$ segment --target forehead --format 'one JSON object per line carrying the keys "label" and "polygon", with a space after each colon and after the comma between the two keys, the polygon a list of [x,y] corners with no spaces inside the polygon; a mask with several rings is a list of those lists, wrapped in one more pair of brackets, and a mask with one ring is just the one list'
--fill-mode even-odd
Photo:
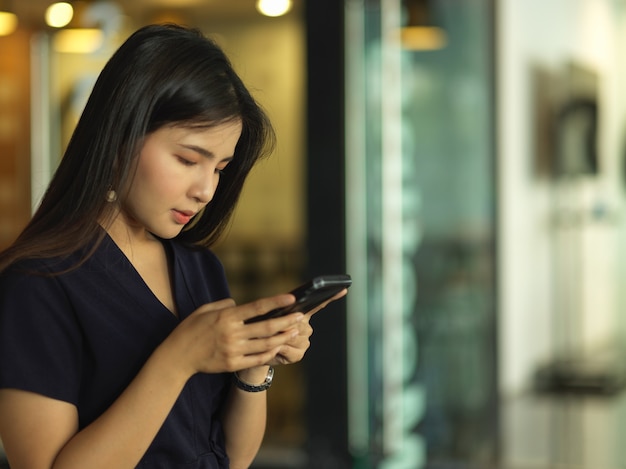
{"label": "forehead", "polygon": [[234,132],[241,132],[242,128],[242,123],[241,119],[234,119],[218,123],[202,124],[195,123],[190,124],[186,123],[176,123],[163,127],[180,134],[188,133],[186,134],[204,134],[209,133],[216,134]]}
{"label": "forehead", "polygon": [[206,146],[210,151],[211,147],[220,146],[235,146],[242,132],[242,124],[240,120],[234,120],[210,126],[202,126],[176,125],[166,126],[159,129],[151,134],[160,139],[165,139],[178,144],[190,144],[202,146]]}

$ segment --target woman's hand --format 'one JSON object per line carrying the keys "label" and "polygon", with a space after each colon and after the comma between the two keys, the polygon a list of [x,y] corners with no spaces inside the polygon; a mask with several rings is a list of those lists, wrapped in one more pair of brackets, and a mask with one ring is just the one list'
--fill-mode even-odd
{"label": "woman's hand", "polygon": [[[183,370],[190,376],[198,372],[211,373],[230,372],[255,367],[274,362],[277,354],[292,342],[299,351],[304,344],[299,336],[305,333],[308,342],[309,328],[307,318],[301,312],[270,320],[244,324],[245,320],[277,308],[289,305],[294,302],[294,297],[288,293],[237,306],[231,298],[203,305],[195,311],[174,330],[161,346],[171,347]],[[289,362],[294,359],[294,353],[288,352]],[[308,324],[303,327],[299,325],[304,321]]]}
{"label": "woman's hand", "polygon": [[312,316],[332,302],[344,296],[348,290],[344,290],[316,308],[306,313],[295,313],[272,319],[246,324],[246,320],[274,309],[290,305],[295,301],[292,294],[278,295],[237,306],[231,298],[203,305],[195,311],[174,330],[161,346],[172,347],[179,354],[176,358],[185,372],[190,376],[198,372],[208,373],[231,372],[266,365],[291,364],[301,360],[310,346],[310,338],[313,332],[310,322]]}
{"label": "woman's hand", "polygon": [[347,289],[345,289],[318,307],[306,313],[302,319],[296,324],[298,334],[281,347],[279,351],[275,356],[268,364],[273,365],[288,364],[292,364],[301,360],[310,346],[310,338],[313,333],[313,329],[310,323],[312,316],[324,308],[329,304],[347,294]]}

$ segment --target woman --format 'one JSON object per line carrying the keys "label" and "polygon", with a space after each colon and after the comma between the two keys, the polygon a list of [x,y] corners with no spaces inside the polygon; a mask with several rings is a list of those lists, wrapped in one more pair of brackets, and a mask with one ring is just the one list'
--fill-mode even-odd
{"label": "woman", "polygon": [[110,59],[98,79],[66,151],[37,212],[13,245],[0,256],[0,433],[12,469],[75,468],[244,468],[250,465],[262,442],[266,415],[266,390],[271,383],[272,365],[299,362],[309,345],[311,311],[244,325],[245,320],[294,301],[293,295],[279,295],[236,307],[230,298],[222,266],[208,248],[225,228],[251,167],[271,148],[274,134],[266,117],[237,76],[222,51],[198,32],[174,25],[152,25],[135,32]]}

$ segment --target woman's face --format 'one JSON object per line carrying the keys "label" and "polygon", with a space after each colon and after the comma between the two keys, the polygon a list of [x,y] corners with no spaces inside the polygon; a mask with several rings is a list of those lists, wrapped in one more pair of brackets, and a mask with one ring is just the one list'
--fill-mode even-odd
{"label": "woman's face", "polygon": [[209,128],[164,127],[148,135],[145,140],[139,156],[136,172],[126,198],[122,202],[122,218],[132,230],[142,229],[159,237],[167,239],[175,237],[191,219],[211,201],[220,179],[221,172],[226,170],[229,163],[233,158],[235,147],[241,134],[242,126],[240,121],[233,121]]}

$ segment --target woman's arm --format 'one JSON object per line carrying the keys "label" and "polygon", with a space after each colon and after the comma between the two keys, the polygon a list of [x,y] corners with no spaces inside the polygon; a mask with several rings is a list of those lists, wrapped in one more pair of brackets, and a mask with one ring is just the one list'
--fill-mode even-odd
{"label": "woman's arm", "polygon": [[[222,416],[228,454],[231,462],[231,469],[244,469],[249,467],[257,453],[261,445],[265,430],[267,409],[267,400],[266,393],[272,391],[247,392],[233,385]],[[290,333],[290,339],[280,346],[270,361],[265,363],[272,365],[292,364],[301,360],[310,346],[310,338],[313,332],[310,322],[312,316],[324,308],[330,303],[346,295],[348,290],[343,290],[325,303],[303,315],[295,317],[295,327]],[[267,375],[268,366],[261,366],[243,370],[238,372],[240,379],[249,384],[257,385],[263,383]],[[258,324],[270,322],[264,321]]]}
{"label": "woman's arm", "polygon": [[[226,449],[229,456],[231,469],[244,469],[249,467],[261,446],[266,426],[267,402],[267,391],[253,392],[247,392],[233,385],[230,392],[229,397],[223,412],[223,424],[226,442]],[[255,385],[263,383],[267,375],[269,366],[262,366],[237,372],[239,376],[244,382]]]}
{"label": "woman's arm", "polygon": [[169,356],[166,347],[155,351],[137,376],[109,409],[90,425],[78,433],[78,414],[74,405],[37,394],[11,389],[0,390],[0,434],[12,469],[86,468],[132,468],[136,466],[158,431],[178,396],[188,377],[178,369]]}
{"label": "woman's arm", "polygon": [[[134,468],[143,456],[163,423],[189,377],[198,372],[212,373],[257,367],[270,361],[291,338],[300,315],[293,315],[250,327],[243,324],[244,319],[293,302],[293,297],[283,295],[236,307],[230,299],[203,306],[183,321],[153,353],[135,378],[113,404],[97,419],[78,433],[78,413],[73,405],[36,394],[10,389],[0,390],[0,434],[12,469],[117,468]],[[265,415],[258,421],[265,426]]]}

